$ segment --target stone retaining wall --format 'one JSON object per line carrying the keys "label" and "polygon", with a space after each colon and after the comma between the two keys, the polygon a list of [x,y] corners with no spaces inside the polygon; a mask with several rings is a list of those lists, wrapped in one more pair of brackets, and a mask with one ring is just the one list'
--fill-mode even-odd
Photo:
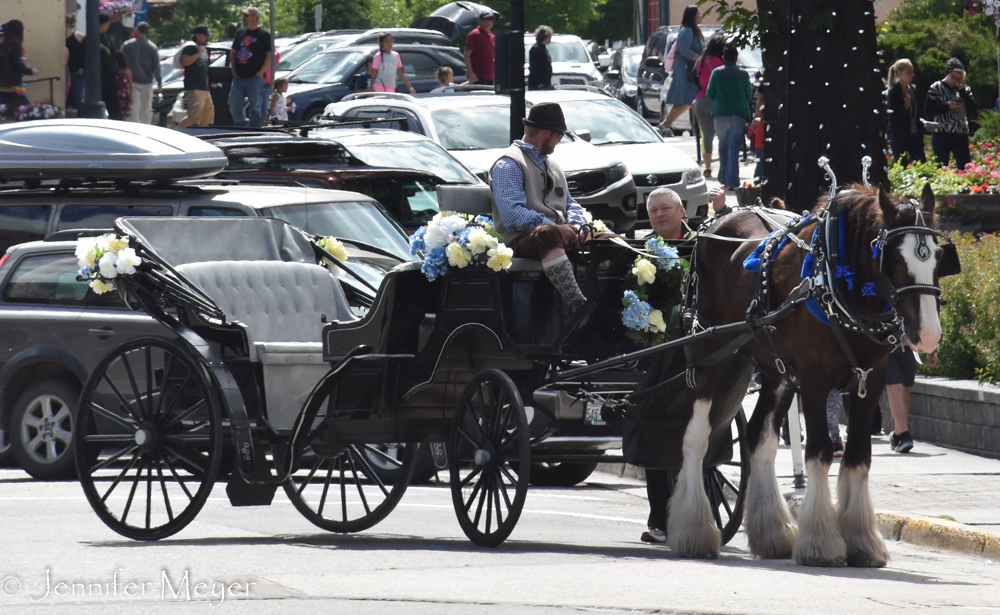
{"label": "stone retaining wall", "polygon": [[[943,445],[979,455],[1000,459],[1000,387],[989,385],[980,386],[976,381],[925,377],[918,376],[911,392],[911,411],[909,419],[910,432],[915,439]],[[892,431],[893,421],[884,395],[881,405],[883,417],[883,428],[886,433]]]}

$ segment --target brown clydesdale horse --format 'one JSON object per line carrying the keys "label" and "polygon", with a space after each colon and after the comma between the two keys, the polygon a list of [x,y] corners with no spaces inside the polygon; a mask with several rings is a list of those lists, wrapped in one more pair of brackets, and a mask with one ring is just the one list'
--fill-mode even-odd
{"label": "brown clydesdale horse", "polygon": [[[844,338],[860,366],[868,369],[865,396],[860,395],[855,369],[830,328],[800,304],[773,326],[769,337],[760,334],[733,356],[702,374],[704,380],[696,390],[685,390],[678,399],[691,415],[683,436],[683,465],[669,506],[668,543],[675,554],[692,557],[717,557],[721,545],[702,482],[701,466],[710,437],[735,414],[754,364],[761,372],[761,391],[747,430],[752,464],[746,496],[745,529],[753,555],[763,558],[793,558],[802,565],[884,566],[889,554],[879,534],[868,484],[871,450],[870,425],[884,386],[888,345],[877,343],[862,332],[845,329]],[[844,279],[835,279],[837,298],[863,323],[880,324],[889,305],[897,311],[912,350],[934,352],[942,338],[935,289],[943,250],[931,234],[907,229],[933,228],[934,196],[927,185],[920,201],[902,200],[859,186],[850,186],[831,199],[822,197],[813,208],[813,220],[831,210],[844,219],[841,261],[853,270],[851,290]],[[758,242],[737,242],[703,237],[698,240],[695,266],[698,321],[704,327],[746,321],[749,307],[758,295],[759,275],[742,267]],[[807,493],[796,526],[779,491],[774,467],[780,424],[794,398],[793,384],[779,371],[779,357],[801,394],[806,428]],[[828,474],[834,455],[827,429],[825,405],[829,392],[845,389],[849,420],[848,436],[839,474],[837,511],[832,506]],[[779,306],[800,282],[806,251],[791,241],[773,256],[767,277],[771,309]],[[733,238],[763,238],[775,228],[751,210],[739,210],[708,226],[706,233]],[[695,359],[709,355],[725,342],[698,343],[692,348]],[[795,233],[807,247],[811,243],[816,223]],[[873,244],[884,230],[891,234],[881,245],[881,258],[873,258]],[[787,212],[767,209],[765,215],[782,224],[791,218]]]}

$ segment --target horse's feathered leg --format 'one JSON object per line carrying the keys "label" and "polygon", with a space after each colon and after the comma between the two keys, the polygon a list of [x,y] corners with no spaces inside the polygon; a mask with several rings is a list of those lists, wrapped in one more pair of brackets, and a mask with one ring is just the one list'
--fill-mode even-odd
{"label": "horse's feathered leg", "polygon": [[684,557],[717,558],[721,547],[721,535],[712,515],[703,480],[703,461],[707,450],[711,427],[709,417],[712,405],[711,397],[695,398],[692,417],[686,428],[683,440],[683,461],[674,492],[668,507],[668,546],[674,554]]}
{"label": "horse's feathered leg", "polygon": [[877,528],[877,520],[869,488],[868,478],[871,459],[871,442],[870,429],[872,417],[884,386],[884,370],[869,375],[867,397],[862,399],[853,394],[850,399],[848,437],[838,479],[838,503],[837,518],[840,531],[846,543],[848,564],[852,566],[879,567],[885,566],[889,558],[889,553]]}
{"label": "horse's feathered leg", "polygon": [[747,487],[744,526],[751,552],[757,557],[765,559],[791,558],[793,551],[796,529],[785,499],[781,495],[775,471],[775,459],[777,451],[781,417],[785,416],[793,395],[792,391],[783,386],[777,380],[761,372],[761,388],[755,409],[748,425],[748,438],[751,454],[751,469]]}
{"label": "horse's feathered leg", "polygon": [[794,550],[794,557],[797,563],[804,565],[833,566],[844,566],[847,561],[847,552],[844,540],[841,536],[832,502],[829,481],[829,469],[832,462],[833,451],[826,420],[826,399],[830,390],[820,385],[803,382],[802,388],[803,413],[805,417],[807,436],[806,451],[807,491],[798,518],[799,531]]}

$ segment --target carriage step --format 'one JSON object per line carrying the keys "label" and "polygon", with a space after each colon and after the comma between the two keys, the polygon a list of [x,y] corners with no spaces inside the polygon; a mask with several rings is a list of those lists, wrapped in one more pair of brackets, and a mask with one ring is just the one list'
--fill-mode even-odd
{"label": "carriage step", "polygon": [[248,482],[240,471],[234,468],[230,475],[229,481],[226,488],[226,492],[233,507],[256,506],[270,506],[278,485],[272,478],[265,464],[258,464],[255,474],[252,478],[255,482]]}

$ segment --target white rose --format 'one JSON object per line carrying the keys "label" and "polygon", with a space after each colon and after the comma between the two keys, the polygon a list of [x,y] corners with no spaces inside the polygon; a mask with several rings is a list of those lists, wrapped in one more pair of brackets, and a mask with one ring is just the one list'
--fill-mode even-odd
{"label": "white rose", "polygon": [[651,284],[655,281],[656,273],[656,266],[648,260],[639,258],[632,269],[632,274],[636,276],[640,285],[647,284]]}
{"label": "white rose", "polygon": [[117,265],[118,258],[117,254],[110,252],[106,252],[100,259],[98,263],[99,269],[101,276],[107,279],[115,278],[118,274]]}
{"label": "white rose", "polygon": [[473,228],[468,235],[469,248],[473,254],[482,254],[493,247],[490,241],[491,239],[495,245],[495,238],[489,235],[486,231],[481,228]]}
{"label": "white rose", "polygon": [[448,245],[445,251],[449,264],[456,267],[463,268],[467,266],[472,258],[472,254],[466,249],[458,243],[453,243]]}
{"label": "white rose", "polygon": [[136,255],[134,248],[124,248],[118,252],[118,259],[116,264],[116,268],[119,274],[131,275],[135,273],[137,266],[141,264],[142,259]]}
{"label": "white rose", "polygon": [[666,327],[662,312],[659,310],[652,310],[648,317],[647,331],[655,333],[665,331]]}

